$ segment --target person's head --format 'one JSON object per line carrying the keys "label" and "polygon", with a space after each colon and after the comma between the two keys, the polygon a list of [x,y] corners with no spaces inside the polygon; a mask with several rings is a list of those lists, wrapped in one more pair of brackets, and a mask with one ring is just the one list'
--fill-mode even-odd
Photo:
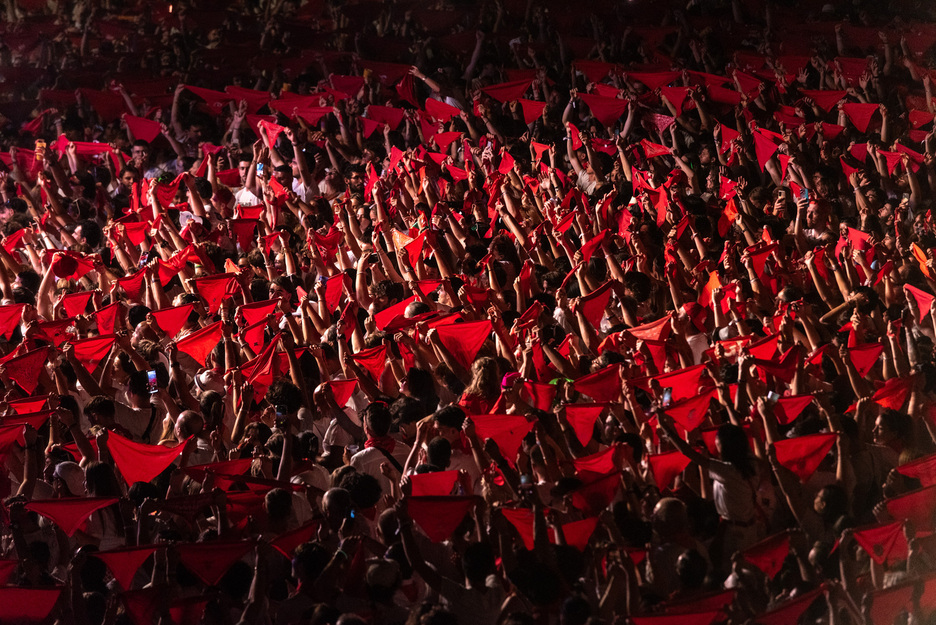
{"label": "person's head", "polygon": [[695,549],[682,552],[677,559],[676,568],[677,575],[683,590],[695,590],[701,588],[705,580],[708,567],[706,560]]}
{"label": "person's head", "polygon": [[131,156],[135,166],[141,168],[149,165],[149,161],[151,152],[150,147],[148,142],[142,140],[138,140],[133,143],[131,150]]}
{"label": "person's head", "polygon": [[427,457],[429,464],[441,470],[446,470],[450,464],[452,451],[452,445],[446,438],[439,436],[432,439],[427,446]]}
{"label": "person's head", "polygon": [[391,602],[402,581],[400,565],[392,560],[380,558],[368,560],[368,564],[365,574],[365,581],[368,597],[376,603],[387,604]]}
{"label": "person's head", "polygon": [[449,405],[437,411],[433,416],[434,423],[440,435],[451,443],[460,439],[460,438],[466,415],[463,409],[455,405]]}
{"label": "person's head", "polygon": [[392,423],[392,416],[389,407],[385,402],[379,401],[375,401],[368,405],[363,412],[363,417],[365,434],[370,438],[375,438],[384,437],[389,434]]}
{"label": "person's head", "polygon": [[742,427],[732,424],[724,424],[718,428],[715,441],[717,450],[722,459],[731,464],[746,478],[754,477],[754,469],[750,457],[750,450],[747,435]]}
{"label": "person's head", "polygon": [[273,173],[274,178],[283,186],[287,189],[292,189],[293,173],[292,168],[288,165],[281,165],[274,168]]}
{"label": "person's head", "polygon": [[493,399],[497,398],[501,391],[500,384],[502,376],[501,377],[497,361],[493,358],[486,357],[478,359],[474,362],[471,369],[472,379],[466,391],[467,394],[476,395],[488,399]]}
{"label": "person's head", "polygon": [[199,413],[187,409],[180,414],[175,423],[174,432],[177,441],[182,442],[193,436],[197,436],[202,433],[204,426],[204,421]]}
{"label": "person's head", "polygon": [[345,183],[351,193],[363,193],[365,189],[365,170],[363,166],[359,165],[349,165],[345,172]]}
{"label": "person's head", "polygon": [[120,497],[122,494],[118,481],[111,465],[106,463],[96,461],[92,461],[85,467],[85,486],[88,493],[91,497]]}
{"label": "person's head", "polygon": [[350,514],[352,509],[351,495],[345,488],[331,488],[324,494],[322,504],[326,520],[330,527],[337,530]]}
{"label": "person's head", "polygon": [[273,384],[268,389],[266,395],[267,402],[276,408],[277,412],[285,412],[286,415],[293,416],[297,414],[302,405],[303,400],[301,391],[297,386],[290,381],[282,377],[274,380]]}
{"label": "person's head", "polygon": [[136,169],[129,167],[124,167],[120,172],[118,179],[120,185],[128,190],[132,188],[134,184],[138,182],[140,178],[140,174]]}
{"label": "person's head", "polygon": [[114,400],[107,396],[99,395],[91,398],[84,408],[84,412],[89,422],[93,425],[101,425],[106,427],[114,423],[116,411],[116,406]]}
{"label": "person's head", "polygon": [[282,488],[275,488],[266,493],[264,500],[264,507],[271,522],[283,522],[288,518],[292,510],[293,498],[290,491]]}
{"label": "person's head", "polygon": [[60,498],[84,496],[85,492],[85,472],[77,463],[70,461],[57,463],[53,471],[52,487],[56,497]]}
{"label": "person's head", "polygon": [[308,542],[301,545],[295,549],[292,562],[294,575],[301,583],[312,584],[319,577],[332,558],[332,552],[319,542]]}
{"label": "person's head", "polygon": [[565,599],[562,604],[560,614],[560,625],[586,625],[592,614],[591,606],[588,600],[584,597],[578,594],[573,594]]}
{"label": "person's head", "polygon": [[653,510],[651,522],[654,531],[662,542],[670,542],[688,530],[689,522],[685,503],[678,499],[670,497],[659,500]]}
{"label": "person's head", "polygon": [[882,411],[875,421],[873,432],[875,444],[897,447],[903,448],[911,438],[913,430],[912,419],[907,415],[891,409]]}
{"label": "person's head", "polygon": [[820,489],[815,498],[814,503],[814,511],[828,524],[833,524],[846,514],[848,509],[848,497],[846,491],[838,485],[829,485]]}
{"label": "person's head", "polygon": [[495,561],[494,554],[489,544],[479,542],[469,544],[466,548],[462,556],[462,568],[466,579],[470,582],[473,587],[480,588],[485,586],[485,582],[487,577],[495,572]]}

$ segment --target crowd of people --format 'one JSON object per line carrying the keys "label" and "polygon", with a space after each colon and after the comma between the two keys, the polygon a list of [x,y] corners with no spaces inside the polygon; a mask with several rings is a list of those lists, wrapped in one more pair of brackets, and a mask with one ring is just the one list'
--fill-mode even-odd
{"label": "crowd of people", "polygon": [[508,0],[411,2],[169,0],[165,2],[6,0],[0,32],[0,445],[5,473],[0,482],[0,623],[362,625],[715,625],[920,625],[936,622],[936,97],[936,5],[925,3],[708,0],[567,3]]}

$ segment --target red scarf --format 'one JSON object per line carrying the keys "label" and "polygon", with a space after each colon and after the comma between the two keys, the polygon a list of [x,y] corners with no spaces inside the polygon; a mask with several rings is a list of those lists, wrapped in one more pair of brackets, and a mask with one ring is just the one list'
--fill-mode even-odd
{"label": "red scarf", "polygon": [[392,454],[396,441],[391,436],[387,435],[388,436],[374,437],[369,438],[365,443],[365,448],[369,448],[376,447]]}

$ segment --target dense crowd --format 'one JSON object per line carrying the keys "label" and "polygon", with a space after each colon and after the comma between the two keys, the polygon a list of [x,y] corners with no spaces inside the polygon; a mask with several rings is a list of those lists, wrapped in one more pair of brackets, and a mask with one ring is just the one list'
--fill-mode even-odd
{"label": "dense crowd", "polygon": [[744,625],[920,625],[936,622],[936,97],[936,5],[923,3],[707,0],[562,3],[551,1],[346,2],[337,0],[173,1],[5,0],[0,33],[0,441],[5,479],[0,479],[0,623],[362,625]]}

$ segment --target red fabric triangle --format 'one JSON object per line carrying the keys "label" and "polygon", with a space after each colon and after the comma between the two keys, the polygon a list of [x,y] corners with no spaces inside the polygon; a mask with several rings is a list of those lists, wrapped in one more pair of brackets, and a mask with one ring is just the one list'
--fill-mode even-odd
{"label": "red fabric triangle", "polygon": [[615,454],[620,448],[617,446],[611,446],[604,450],[584,457],[573,459],[573,464],[577,472],[581,474],[589,474],[604,475],[618,468],[615,462]]}
{"label": "red fabric triangle", "polygon": [[30,395],[34,393],[38,385],[40,373],[48,359],[49,347],[43,347],[3,362],[8,376]]}
{"label": "red fabric triangle", "polygon": [[917,532],[934,530],[933,516],[933,510],[936,510],[936,486],[929,486],[885,501],[885,505],[892,518],[900,520],[911,520]]}
{"label": "red fabric triangle", "polygon": [[575,508],[589,514],[597,514],[606,508],[615,498],[621,486],[621,477],[619,472],[616,470],[608,475],[597,477],[572,493],[572,503]]}
{"label": "red fabric triangle", "polygon": [[199,625],[202,621],[207,605],[212,599],[211,597],[205,598],[201,596],[192,596],[175,601],[169,609],[169,614],[173,623],[180,625]]}
{"label": "red fabric triangle", "polygon": [[568,523],[562,525],[562,531],[566,544],[575,548],[580,551],[584,551],[597,526],[598,521],[598,517],[592,517]]}
{"label": "red fabric triangle", "polygon": [[376,121],[387,125],[392,130],[396,130],[404,118],[404,109],[375,105],[368,105],[366,113],[367,117]]}
{"label": "red fabric triangle", "polygon": [[100,363],[104,360],[114,344],[116,343],[116,336],[112,335],[103,336],[85,339],[72,342],[75,357],[85,368],[89,374],[94,372]]}
{"label": "red fabric triangle", "polygon": [[565,417],[575,432],[577,438],[582,445],[586,446],[593,436],[594,432],[594,424],[607,406],[607,404],[601,403],[585,403],[581,404],[565,404]]}
{"label": "red fabric triangle", "polygon": [[118,498],[90,498],[74,497],[76,498],[37,500],[26,503],[26,509],[37,513],[53,521],[70,537],[79,529],[92,513],[118,502]]}
{"label": "red fabric triangle", "polygon": [[936,454],[926,456],[896,467],[897,472],[911,478],[920,480],[922,486],[926,487],[933,486],[936,482]]}
{"label": "red fabric triangle", "polygon": [[0,306],[0,334],[8,340],[10,340],[14,331],[18,328],[22,318],[22,314],[25,304],[12,304],[10,305]]}
{"label": "red fabric triangle", "polygon": [[63,587],[40,588],[14,587],[10,586],[0,588],[0,621],[12,623],[27,622],[44,623],[58,601]]}
{"label": "red fabric triangle", "polygon": [[255,546],[254,541],[213,541],[213,542],[181,544],[176,547],[181,562],[207,585],[212,586],[217,584],[231,566],[249,553]]}
{"label": "red fabric triangle", "polygon": [[[541,117],[546,106],[545,102],[524,99],[520,99],[519,101],[521,105],[524,121],[527,125],[531,124]],[[542,153],[540,151],[537,159]]]}
{"label": "red fabric triangle", "polygon": [[674,451],[666,453],[653,455],[649,455],[647,459],[650,465],[657,487],[661,490],[671,487],[673,481],[690,463],[690,459],[677,451]]}
{"label": "red fabric triangle", "polygon": [[861,377],[866,377],[869,371],[874,367],[883,351],[883,345],[879,343],[869,343],[862,345],[853,347],[848,350],[851,361]]}
{"label": "red fabric triangle", "polygon": [[613,281],[609,280],[596,290],[579,299],[577,309],[575,310],[580,310],[590,324],[597,329],[600,327],[600,322],[603,317],[612,293]]}
{"label": "red fabric triangle", "polygon": [[385,345],[381,344],[373,348],[367,349],[353,354],[352,358],[356,362],[367,371],[368,371],[375,382],[379,383],[386,365],[387,355],[387,349]]}
{"label": "red fabric triangle", "polygon": [[628,109],[629,104],[627,100],[615,98],[611,98],[588,94],[580,94],[579,97],[589,108],[595,118],[605,127],[612,127],[617,121]]}
{"label": "red fabric triangle", "polygon": [[844,103],[843,108],[846,115],[853,125],[862,133],[867,132],[868,127],[873,116],[879,109],[879,104],[873,103]]}
{"label": "red fabric triangle", "polygon": [[321,524],[319,520],[314,520],[298,528],[285,533],[272,540],[270,544],[287,558],[291,558],[295,549],[300,545],[315,539]]}
{"label": "red fabric triangle", "polygon": [[[45,424],[53,413],[50,409],[31,413],[26,413],[5,417],[0,420],[0,425],[5,426],[17,425],[20,426],[28,424],[35,429],[38,430]],[[16,442],[24,443],[21,437]]]}
{"label": "red fabric triangle", "polygon": [[797,622],[802,615],[812,604],[815,600],[823,598],[824,588],[819,588],[803,594],[766,613],[756,617],[755,621],[760,625],[789,625]]}
{"label": "red fabric triangle", "polygon": [[796,370],[798,354],[797,353],[797,347],[793,346],[777,360],[766,360],[754,359],[754,363],[758,370],[766,374],[771,375],[783,381],[788,384],[792,382]]}
{"label": "red fabric triangle", "polygon": [[222,301],[231,294],[231,287],[236,288],[237,284],[234,275],[224,273],[197,279],[195,282],[196,289],[199,295],[205,299],[209,314],[216,314]]}
{"label": "red fabric triangle", "polygon": [[838,435],[834,433],[821,433],[788,439],[779,440],[774,445],[778,461],[785,467],[797,475],[804,484],[813,474],[835,444]]}
{"label": "red fabric triangle", "polygon": [[523,439],[532,429],[535,423],[519,415],[492,414],[488,415],[468,415],[475,426],[478,437],[483,441],[489,438],[495,442],[503,455],[512,465],[515,461]]}
{"label": "red fabric triangle", "polygon": [[265,322],[269,314],[273,314],[279,303],[279,299],[273,299],[247,304],[239,307],[239,313],[248,325],[253,325],[262,321]]}
{"label": "red fabric triangle", "polygon": [[266,390],[273,382],[279,371],[276,355],[277,347],[281,333],[272,338],[261,354],[251,361],[241,366],[242,373],[247,376],[247,381],[254,386],[255,391],[259,394],[265,394]]}
{"label": "red fabric triangle", "polygon": [[769,578],[773,578],[781,569],[789,552],[790,542],[790,535],[787,531],[782,533],[769,537],[757,543],[743,552],[745,560],[759,569]]}
{"label": "red fabric triangle", "polygon": [[581,247],[581,250],[583,262],[588,262],[596,250],[599,249],[608,234],[608,229],[604,229],[596,236],[590,239]]}
{"label": "red fabric triangle", "polygon": [[631,380],[631,384],[650,392],[650,379],[658,381],[662,389],[672,388],[672,400],[677,401],[694,397],[697,393],[700,379],[705,366],[700,364],[675,371],[662,374],[656,376],[640,378]]}
{"label": "red fabric triangle", "polygon": [[646,85],[649,90],[653,91],[674,81],[679,78],[680,72],[657,72],[653,73],[639,72],[627,72],[626,76],[627,78],[636,80]]}
{"label": "red fabric triangle", "polygon": [[847,91],[831,90],[800,90],[801,95],[811,98],[816,104],[816,105],[827,113],[831,111],[842,99],[846,97]]}
{"label": "red fabric triangle", "polygon": [[541,410],[550,411],[557,392],[557,387],[553,385],[538,383],[528,380],[524,380],[521,392],[521,398],[534,407]]}
{"label": "red fabric triangle", "polygon": [[437,336],[444,346],[462,366],[469,370],[478,352],[491,333],[492,326],[489,320],[454,324],[436,328]]}
{"label": "red fabric triangle", "polygon": [[194,480],[200,483],[204,481],[209,473],[216,475],[237,477],[246,474],[252,466],[253,458],[241,458],[237,459],[187,467],[181,469]]}
{"label": "red fabric triangle", "polygon": [[118,278],[117,283],[126,293],[129,299],[137,302],[141,301],[141,294],[146,274],[145,270],[140,270],[130,276],[122,278]]}
{"label": "red fabric triangle", "polygon": [[186,304],[186,305],[158,310],[151,313],[155,318],[157,323],[162,330],[167,334],[170,339],[175,337],[185,324],[194,308],[193,304]]}
{"label": "red fabric triangle", "polygon": [[573,384],[575,390],[591,398],[597,402],[610,402],[618,400],[621,390],[621,385],[619,377],[620,364],[612,364],[594,373],[576,379]]}
{"label": "red fabric triangle", "polygon": [[701,425],[707,417],[710,403],[715,393],[712,389],[697,396],[676,402],[665,408],[665,413],[676,421],[682,428],[688,432],[693,431]]}
{"label": "red fabric triangle", "polygon": [[161,133],[161,128],[158,122],[144,118],[127,114],[123,118],[132,134],[134,139],[145,141],[151,144]]}
{"label": "red fabric triangle", "polygon": [[532,510],[525,508],[502,508],[501,513],[516,529],[526,549],[531,552],[534,548],[534,516]]}
{"label": "red fabric triangle", "polygon": [[766,164],[778,149],[777,145],[771,140],[762,134],[758,128],[753,134],[755,146],[756,157],[761,170],[764,171]]}
{"label": "red fabric triangle", "polygon": [[440,542],[449,538],[475,503],[475,498],[470,496],[460,497],[409,497],[408,502],[408,510],[411,517],[429,538],[432,542]]}
{"label": "red fabric triangle", "polygon": [[529,78],[520,80],[483,87],[482,91],[499,102],[507,102],[520,100],[529,88],[532,82]]}
{"label": "red fabric triangle", "polygon": [[228,224],[234,236],[235,241],[241,251],[249,251],[251,248],[251,244],[258,221],[257,219],[230,219]]}
{"label": "red fabric triangle", "polygon": [[31,397],[18,400],[13,400],[8,402],[9,407],[17,414],[20,415],[31,413],[44,409],[49,396],[47,395],[40,397]]}
{"label": "red fabric triangle", "polygon": [[379,330],[383,330],[388,324],[398,316],[403,316],[409,304],[417,300],[416,296],[412,296],[383,310],[374,314],[374,320],[375,324]]}
{"label": "red fabric triangle", "polygon": [[929,293],[905,283],[904,288],[913,297],[917,304],[919,315],[919,322],[922,322],[925,317],[929,314],[932,303],[936,298]]}
{"label": "red fabric triangle", "polygon": [[258,123],[259,131],[265,135],[270,147],[274,146],[278,137],[281,133],[285,132],[286,128],[278,124],[262,119]]}
{"label": "red fabric triangle", "polygon": [[337,404],[342,407],[348,403],[358,383],[357,380],[335,380],[323,383],[330,388]]}
{"label": "red fabric triangle", "polygon": [[458,471],[453,470],[418,474],[410,475],[413,496],[449,496],[452,492],[454,485],[458,478]]}
{"label": "red fabric triangle", "polygon": [[173,447],[168,447],[157,445],[149,445],[132,441],[111,431],[107,439],[107,448],[116,465],[128,486],[132,486],[135,482],[150,482],[167,468],[182,453],[185,442]]}
{"label": "red fabric triangle", "polygon": [[440,150],[447,151],[451,144],[462,136],[462,133],[457,131],[453,131],[451,132],[445,132],[437,133],[434,138],[435,141]]}
{"label": "red fabric triangle", "polygon": [[222,321],[218,321],[186,336],[176,342],[178,350],[187,354],[202,365],[206,365],[208,356],[211,352],[219,343],[223,335]]}
{"label": "red fabric triangle", "polygon": [[660,616],[631,616],[630,619],[634,625],[710,625],[723,614],[721,610],[712,610],[714,611],[658,615]]}
{"label": "red fabric triangle", "polygon": [[871,593],[872,603],[870,612],[871,618],[871,623],[893,624],[901,612],[910,612],[912,608],[912,600],[916,586],[915,582],[877,591]]}
{"label": "red fabric triangle", "polygon": [[677,117],[681,115],[683,111],[683,105],[688,96],[688,88],[684,87],[664,87],[666,86],[660,88],[661,94],[666,97],[675,109]]}
{"label": "red fabric triangle", "polygon": [[461,113],[459,109],[446,103],[430,97],[426,101],[424,109],[426,113],[436,120],[446,122],[453,117],[457,116]]}
{"label": "red fabric triangle", "polygon": [[70,293],[63,296],[61,302],[65,310],[68,317],[74,317],[85,314],[88,303],[94,294],[93,291],[82,291],[75,293]]}
{"label": "red fabric triangle", "polygon": [[906,559],[908,554],[908,544],[904,533],[902,521],[895,521],[890,523],[854,530],[853,535],[856,541],[868,554],[870,558],[879,564],[887,564]]}
{"label": "red fabric triangle", "polygon": [[94,553],[93,556],[103,561],[111,571],[114,577],[124,590],[128,590],[137,571],[158,548],[155,544],[148,546],[141,546]]}
{"label": "red fabric triangle", "polygon": [[783,425],[788,425],[795,421],[806,407],[812,403],[813,399],[813,395],[801,395],[797,396],[791,396],[780,398],[777,402],[775,408],[775,414],[779,422]]}

